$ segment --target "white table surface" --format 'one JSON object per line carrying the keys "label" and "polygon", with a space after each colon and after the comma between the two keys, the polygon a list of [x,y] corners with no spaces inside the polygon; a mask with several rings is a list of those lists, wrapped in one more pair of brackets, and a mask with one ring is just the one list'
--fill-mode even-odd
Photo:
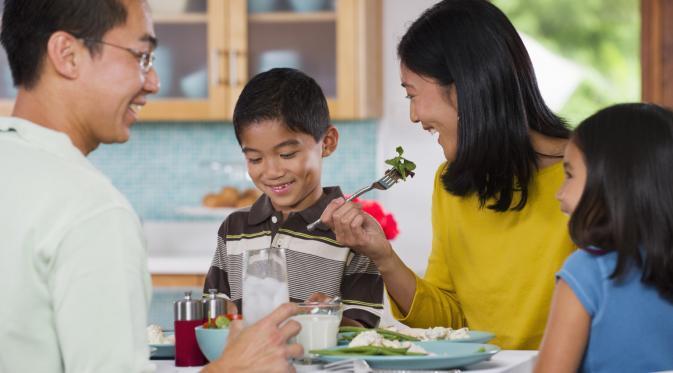
{"label": "white table surface", "polygon": [[[462,371],[485,373],[527,373],[532,372],[534,362],[538,351],[505,350],[496,354],[491,360],[482,362],[471,366]],[[201,368],[197,367],[178,368],[174,366],[174,360],[156,360],[151,362],[157,366],[157,373],[191,373],[199,372]]]}

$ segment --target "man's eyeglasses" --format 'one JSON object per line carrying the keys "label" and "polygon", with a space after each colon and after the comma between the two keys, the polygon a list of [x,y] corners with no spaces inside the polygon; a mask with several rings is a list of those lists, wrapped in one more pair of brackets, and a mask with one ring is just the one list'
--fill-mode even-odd
{"label": "man's eyeglasses", "polygon": [[87,42],[101,44],[117,48],[126,51],[130,53],[139,61],[139,65],[141,69],[144,73],[148,73],[151,69],[156,58],[153,51],[147,52],[142,52],[132,48],[129,48],[99,40],[89,39],[81,39]]}

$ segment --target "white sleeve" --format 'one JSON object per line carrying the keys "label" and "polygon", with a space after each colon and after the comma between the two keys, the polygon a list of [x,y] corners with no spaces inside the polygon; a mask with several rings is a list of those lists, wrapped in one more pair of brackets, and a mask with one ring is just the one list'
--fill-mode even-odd
{"label": "white sleeve", "polygon": [[52,298],[56,329],[66,372],[142,372],[152,368],[148,360],[149,353],[146,338],[146,320],[151,291],[144,240],[139,222],[133,212],[123,208],[110,208],[94,213],[73,225],[67,232],[60,244],[48,277],[48,285]]}

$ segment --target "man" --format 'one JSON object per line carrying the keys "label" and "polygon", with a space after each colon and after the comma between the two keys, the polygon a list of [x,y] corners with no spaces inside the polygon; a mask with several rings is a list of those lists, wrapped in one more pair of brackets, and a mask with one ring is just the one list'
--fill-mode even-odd
{"label": "man", "polygon": [[[160,82],[152,64],[156,38],[145,0],[5,0],[0,40],[5,48],[18,92],[12,117],[0,119],[0,274],[5,299],[0,307],[0,372],[137,372],[147,370],[146,316],[151,290],[140,223],[130,204],[85,157],[100,144],[125,142],[147,96],[158,91]],[[264,352],[269,370],[288,370],[287,357],[301,355],[301,346],[286,344],[287,339],[298,332],[299,326],[292,321],[279,328],[278,324],[297,311],[288,304],[232,342],[221,359],[207,369],[248,370],[254,359],[246,362],[240,359]],[[233,334],[238,334],[239,327],[234,327]]]}

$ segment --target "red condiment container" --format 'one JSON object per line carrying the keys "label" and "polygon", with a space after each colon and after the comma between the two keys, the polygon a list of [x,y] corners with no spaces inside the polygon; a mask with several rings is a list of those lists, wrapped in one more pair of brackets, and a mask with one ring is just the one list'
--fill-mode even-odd
{"label": "red condiment container", "polygon": [[179,367],[200,366],[206,364],[206,359],[199,347],[196,339],[195,328],[205,322],[204,304],[200,299],[196,300],[192,299],[191,295],[191,291],[187,291],[184,298],[174,303],[174,319],[175,341],[175,365]]}

